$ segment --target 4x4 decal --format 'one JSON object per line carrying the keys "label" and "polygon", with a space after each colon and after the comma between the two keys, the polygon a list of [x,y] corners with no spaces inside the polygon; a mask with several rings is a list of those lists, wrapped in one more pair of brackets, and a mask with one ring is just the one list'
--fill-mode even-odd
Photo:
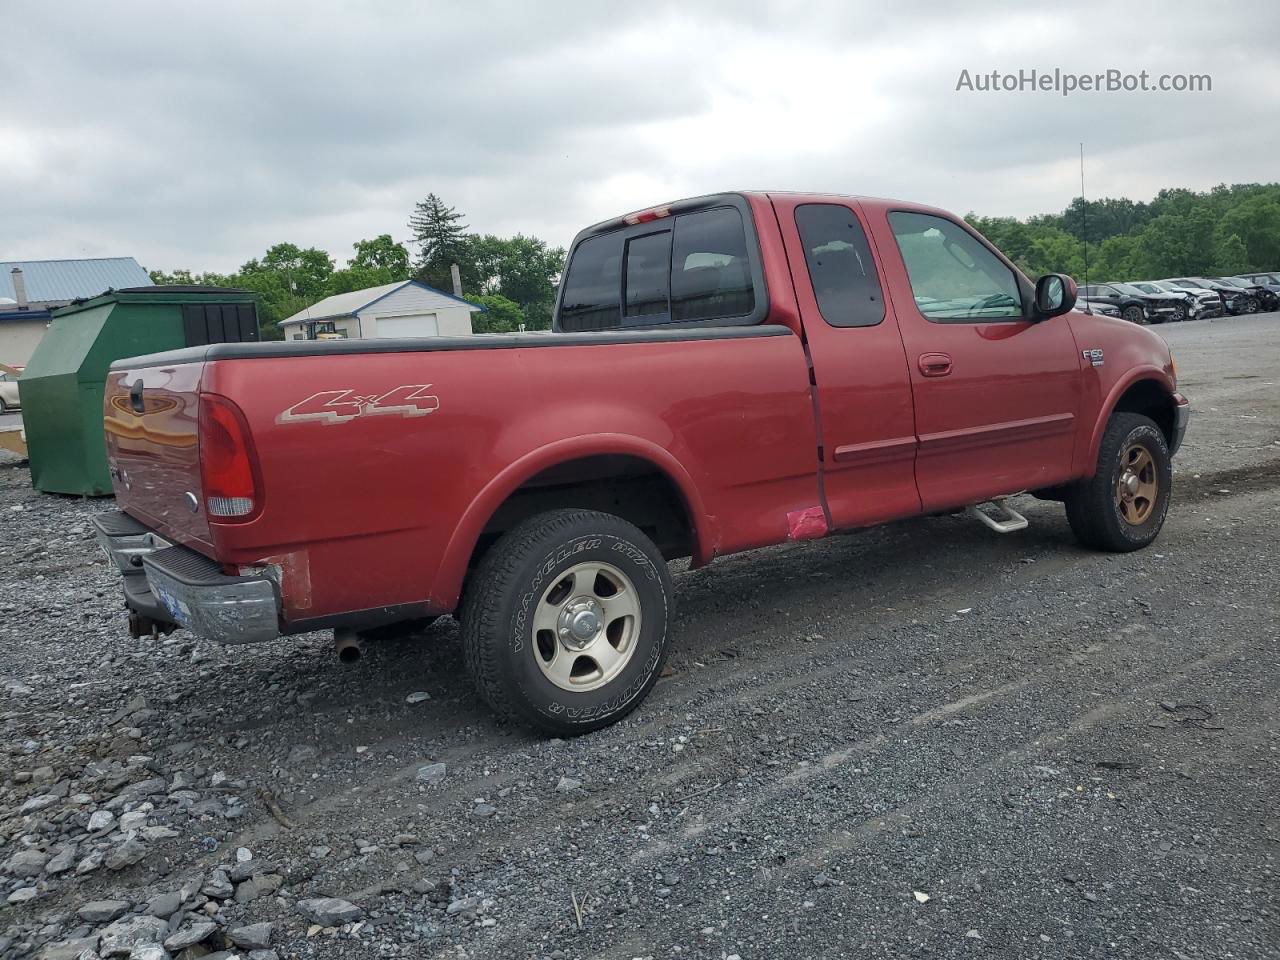
{"label": "4x4 decal", "polygon": [[440,405],[439,398],[427,392],[432,384],[398,386],[382,394],[358,394],[352,389],[327,390],[316,393],[281,412],[276,418],[277,423],[314,420],[329,424],[343,423],[362,416],[385,415],[398,415],[408,417],[424,416],[437,410]]}

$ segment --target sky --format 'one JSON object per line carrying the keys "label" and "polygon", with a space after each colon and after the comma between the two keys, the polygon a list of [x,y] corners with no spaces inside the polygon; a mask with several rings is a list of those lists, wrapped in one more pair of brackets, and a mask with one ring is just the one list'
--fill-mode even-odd
{"label": "sky", "polygon": [[[541,3],[167,3],[0,0],[0,260],[132,255],[150,269],[228,272],[281,240],[326,249],[342,266],[356,240],[386,233],[406,242],[412,205],[432,191],[457,209],[474,232],[534,235],[561,246],[590,223],[677,198],[736,189],[784,189],[887,196],[988,215],[1024,216],[1061,210],[1080,192],[1079,143],[1085,142],[1087,195],[1150,199],[1160,188],[1277,180],[1280,171],[1280,3],[1180,3],[750,2]],[[1210,75],[1210,92],[988,92],[957,90],[962,74],[1071,71]]]}

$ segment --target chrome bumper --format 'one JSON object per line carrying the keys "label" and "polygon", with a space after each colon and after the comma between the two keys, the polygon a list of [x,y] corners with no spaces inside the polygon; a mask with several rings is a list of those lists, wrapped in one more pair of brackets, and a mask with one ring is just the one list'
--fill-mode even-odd
{"label": "chrome bumper", "polygon": [[275,584],[264,576],[226,576],[216,562],[183,546],[173,545],[125,513],[115,512],[92,518],[100,545],[122,573],[126,606],[136,614],[157,622],[181,625],[199,637],[224,643],[248,643],[272,639],[280,634],[279,609]]}

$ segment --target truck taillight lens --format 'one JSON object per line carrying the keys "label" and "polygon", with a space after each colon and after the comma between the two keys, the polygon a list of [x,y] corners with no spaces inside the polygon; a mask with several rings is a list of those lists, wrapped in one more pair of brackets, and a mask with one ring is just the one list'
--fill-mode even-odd
{"label": "truck taillight lens", "polygon": [[199,425],[199,450],[203,492],[208,516],[225,521],[239,522],[251,519],[261,507],[257,478],[256,456],[247,424],[242,413],[231,401],[216,395],[202,394],[200,400]]}

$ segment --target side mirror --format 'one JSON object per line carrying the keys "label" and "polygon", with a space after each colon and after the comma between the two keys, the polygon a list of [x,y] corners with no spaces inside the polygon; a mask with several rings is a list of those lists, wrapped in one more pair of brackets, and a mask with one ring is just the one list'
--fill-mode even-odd
{"label": "side mirror", "polygon": [[1078,291],[1076,283],[1068,276],[1060,274],[1050,274],[1042,277],[1037,281],[1034,300],[1036,319],[1046,319],[1069,312],[1076,304]]}

